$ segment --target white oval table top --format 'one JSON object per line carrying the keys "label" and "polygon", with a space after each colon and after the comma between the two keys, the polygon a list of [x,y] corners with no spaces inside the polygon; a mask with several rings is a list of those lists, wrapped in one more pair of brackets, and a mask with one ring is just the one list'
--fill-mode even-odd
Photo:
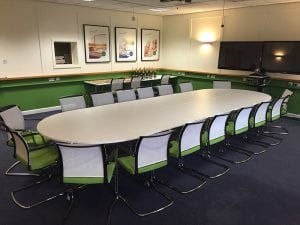
{"label": "white oval table top", "polygon": [[97,144],[114,143],[136,139],[140,136],[149,135],[158,132],[184,125],[186,123],[205,119],[213,116],[219,114],[227,113],[234,110],[271,100],[271,96],[266,94],[252,91],[233,89],[205,89],[201,90],[175,94],[114,104],[70,111],[53,115],[44,119],[38,123],[37,130],[46,137],[52,140],[60,142],[87,144]]}

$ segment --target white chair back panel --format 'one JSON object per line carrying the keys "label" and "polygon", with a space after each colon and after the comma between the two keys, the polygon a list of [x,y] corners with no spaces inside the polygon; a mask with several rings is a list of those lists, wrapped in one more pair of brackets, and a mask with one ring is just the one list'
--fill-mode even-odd
{"label": "white chair back panel", "polygon": [[93,106],[99,106],[103,105],[112,104],[114,103],[114,98],[112,92],[108,92],[106,93],[96,94],[92,94],[91,96],[92,98]]}
{"label": "white chair back panel", "polygon": [[181,83],[179,84],[181,92],[186,92],[193,91],[193,88],[192,83]]}
{"label": "white chair back panel", "polygon": [[15,143],[15,147],[16,155],[23,160],[28,163],[29,161],[28,156],[27,147],[24,142],[25,142],[20,136],[14,133],[11,133],[11,134],[13,138]]}
{"label": "white chair back panel", "polygon": [[268,107],[270,103],[268,102],[264,103],[262,103],[257,110],[255,116],[255,124],[266,120],[266,113],[268,109]]}
{"label": "white chair back panel", "polygon": [[124,79],[113,79],[111,85],[111,90],[114,91],[118,90],[123,89],[123,85]]}
{"label": "white chair back panel", "polygon": [[5,125],[11,129],[16,130],[24,130],[25,128],[25,123],[23,115],[19,107],[15,106],[13,107],[8,109],[0,113],[1,118],[4,120]]}
{"label": "white chair back panel", "polygon": [[138,151],[138,161],[137,163],[139,168],[150,165],[167,160],[168,147],[168,143],[170,135],[170,134],[166,135],[165,135],[157,137],[151,137],[143,138],[141,141]]}
{"label": "white chair back panel", "polygon": [[71,97],[67,97],[59,99],[62,111],[62,112],[69,111],[73,110],[86,108],[86,104],[83,96],[75,96]]}
{"label": "white chair back panel", "polygon": [[124,102],[129,101],[136,100],[136,98],[135,91],[132,89],[128,90],[120,90],[116,92],[117,96],[118,102]]}
{"label": "white chair back panel", "polygon": [[235,125],[235,129],[236,131],[240,129],[245,128],[249,126],[249,119],[252,109],[253,108],[244,108],[246,109],[242,109],[236,119]]}
{"label": "white chair back panel", "polygon": [[209,133],[209,140],[212,140],[221,137],[225,135],[225,127],[228,116],[228,114],[224,115],[217,116],[216,118],[215,118],[210,126]]}
{"label": "white chair back panel", "polygon": [[181,152],[196,146],[200,145],[200,141],[202,126],[203,128],[203,123],[200,123],[196,124],[188,124],[183,132],[181,139],[181,144],[180,148]]}
{"label": "white chair back panel", "polygon": [[169,84],[170,75],[163,75],[161,78],[161,85],[164,85]]}
{"label": "white chair back panel", "polygon": [[173,94],[173,89],[171,85],[160,85],[162,86],[158,86],[158,91],[160,96]]}
{"label": "white chair back panel", "polygon": [[285,89],[284,92],[283,92],[281,97],[286,97],[293,94],[293,92],[288,89]]}
{"label": "white chair back panel", "polygon": [[213,88],[216,89],[231,89],[231,81],[219,81],[215,80],[214,82],[213,80]]}
{"label": "white chair back panel", "polygon": [[133,79],[132,77],[131,84],[131,88],[134,89],[138,88],[142,85],[141,84],[142,77],[134,77]]}
{"label": "white chair back panel", "polygon": [[100,146],[92,147],[85,147],[59,146],[63,162],[63,176],[66,177],[104,177],[104,169],[102,152]]}
{"label": "white chair back panel", "polygon": [[139,99],[149,98],[154,97],[154,92],[152,87],[148,87],[144,88],[138,88],[137,91]]}
{"label": "white chair back panel", "polygon": [[279,98],[275,103],[273,106],[272,111],[272,117],[277,116],[279,116],[281,113],[281,107],[285,98],[283,97],[281,98]]}

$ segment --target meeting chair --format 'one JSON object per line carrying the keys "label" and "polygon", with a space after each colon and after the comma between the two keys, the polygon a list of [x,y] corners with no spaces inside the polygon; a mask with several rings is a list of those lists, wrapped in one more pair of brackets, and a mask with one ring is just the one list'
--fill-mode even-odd
{"label": "meeting chair", "polygon": [[177,168],[182,172],[200,181],[195,187],[184,190],[180,190],[179,188],[170,185],[166,183],[161,183],[163,184],[179,193],[183,194],[187,194],[197,190],[202,187],[206,184],[206,180],[200,177],[195,174],[195,170],[185,166],[183,162],[184,157],[195,153],[201,151],[201,134],[204,126],[204,122],[200,121],[202,122],[188,123],[183,126],[180,131],[179,138],[170,141],[169,155],[177,160]]}
{"label": "meeting chair", "polygon": [[142,99],[155,97],[154,96],[154,92],[152,87],[146,87],[144,88],[138,88],[137,91],[138,99]]}
{"label": "meeting chair", "polygon": [[150,173],[150,178],[146,182],[149,187],[153,187],[167,202],[166,204],[159,208],[146,212],[140,212],[135,208],[124,198],[121,198],[131,210],[137,215],[141,217],[156,213],[165,209],[171,206],[174,202],[172,198],[160,190],[156,185],[158,179],[153,171],[162,168],[168,165],[168,147],[169,141],[172,131],[166,131],[164,132],[158,133],[148,136],[143,136],[138,139],[135,150],[132,155],[128,156],[120,157],[117,159],[117,163],[128,173],[135,176],[142,175],[146,173]]}
{"label": "meeting chair", "polygon": [[117,98],[117,102],[125,102],[129,101],[136,100],[136,95],[134,89],[130,89],[126,90],[120,90],[116,91]]}
{"label": "meeting chair", "polygon": [[169,95],[174,93],[173,90],[172,85],[168,84],[167,85],[163,85],[157,86],[158,91],[158,95],[160,96]]}
{"label": "meeting chair", "polygon": [[[272,146],[277,145],[281,143],[282,139],[277,137],[271,136],[263,133],[263,128],[267,123],[267,116],[268,112],[271,102],[263,102],[254,107],[254,108],[250,117],[249,123],[251,128],[255,131],[255,134],[251,137],[246,139],[247,142],[258,143],[267,146]],[[262,140],[258,140],[259,137],[268,137],[266,138],[275,140],[275,142],[264,141]]]}
{"label": "meeting chair", "polygon": [[99,93],[91,94],[91,95],[93,106],[100,106],[109,104],[113,104],[115,102],[114,97],[112,92],[107,92],[105,93]]}
{"label": "meeting chair", "polygon": [[9,129],[9,131],[13,139],[14,143],[14,157],[20,161],[27,169],[28,171],[33,172],[39,173],[41,175],[42,179],[35,182],[22,187],[11,191],[11,196],[14,203],[18,206],[24,209],[29,209],[36,206],[40,205],[52,199],[51,197],[37,202],[26,204],[22,203],[16,198],[16,194],[30,188],[43,183],[47,181],[52,177],[51,168],[57,164],[58,157],[58,153],[56,147],[52,145],[36,146],[29,146],[26,141],[21,134],[16,131]]}
{"label": "meeting chair", "polygon": [[131,80],[131,89],[136,89],[141,87],[141,83],[142,77],[138,76],[140,77],[133,77]]}
{"label": "meeting chair", "polygon": [[170,75],[162,75],[160,84],[163,85],[168,85],[170,80]]}
{"label": "meeting chair", "polygon": [[[203,136],[203,145],[208,147],[207,148],[207,156],[210,157],[212,156],[223,160],[234,164],[238,164],[243,163],[251,159],[251,155],[245,152],[237,150],[237,149],[230,148],[229,143],[227,138],[226,127],[228,123],[229,119],[229,114],[223,114],[221,115],[217,115],[210,120],[208,120],[208,127]],[[241,155],[246,156],[246,158],[241,160],[234,160],[224,157],[222,153],[226,153],[226,149],[228,151],[232,151]],[[217,145],[217,150],[213,152],[212,147],[213,145]],[[224,142],[225,140],[225,145],[219,145]]]}
{"label": "meeting chair", "polygon": [[231,89],[231,81],[223,80],[214,80],[213,83],[213,89]]}
{"label": "meeting chair", "polygon": [[287,105],[290,98],[293,94],[293,92],[288,89],[285,89],[281,96],[282,97],[286,97],[286,99],[285,99],[281,109],[281,115],[283,115],[287,114]]}
{"label": "meeting chair", "polygon": [[86,108],[86,103],[83,95],[75,95],[73,96],[67,96],[59,98],[59,100],[61,107],[62,112],[70,111],[73,110]]}
{"label": "meeting chair", "polygon": [[[268,123],[263,129],[263,133],[266,134],[277,134],[286,135],[288,134],[288,130],[285,128],[281,126],[277,125],[269,125],[269,123],[276,121],[282,117],[282,108],[284,107],[285,101],[285,100],[289,98],[291,96],[287,95],[289,96],[282,97],[277,99],[272,102],[267,113],[267,119]],[[280,131],[278,132],[274,131],[274,129],[276,129]]]}
{"label": "meeting chair", "polygon": [[[111,181],[117,164],[113,161],[109,161],[107,153],[105,146],[99,145],[91,145],[69,144],[57,143],[57,147],[59,151],[60,160],[61,164],[61,183],[69,185],[69,187],[62,192],[53,197],[53,199],[62,196],[66,196],[69,202],[67,211],[64,216],[63,220],[63,224],[65,224],[74,204],[74,194],[79,190],[87,185],[105,184],[109,184]],[[107,216],[107,224],[109,224],[110,216],[110,210]]]}
{"label": "meeting chair", "polygon": [[181,93],[186,92],[193,91],[193,88],[192,83],[188,82],[186,83],[180,83],[179,85]]}
{"label": "meeting chair", "polygon": [[[10,147],[14,147],[14,143],[10,133],[8,129],[14,130],[18,132],[22,135],[26,142],[29,146],[34,145],[34,146],[47,144],[49,141],[37,132],[25,128],[25,119],[19,107],[15,105],[10,105],[8,106],[2,107],[0,110],[0,122],[1,120],[3,124],[2,127],[2,131],[7,132],[7,138],[8,136],[6,144]],[[18,161],[17,161],[11,165],[5,172],[6,177],[7,176],[36,176],[36,174],[26,173],[17,173],[11,172],[11,171],[22,162]]]}
{"label": "meeting chair", "polygon": [[111,91],[114,92],[118,90],[124,89],[123,88],[124,82],[124,78],[115,78],[111,80]]}
{"label": "meeting chair", "polygon": [[[267,146],[262,145],[264,148],[262,150],[254,151],[247,149],[241,147],[240,145],[232,144],[232,140],[231,142],[232,137],[242,137],[242,139],[239,139],[240,141],[245,140],[248,138],[247,133],[251,128],[249,124],[250,117],[253,110],[254,106],[250,106],[252,107],[245,107],[231,113],[229,117],[229,119],[226,126],[226,136],[227,134],[226,142],[226,147],[234,151],[239,151],[247,153],[252,155],[252,154],[256,155],[261,154],[267,151]],[[251,156],[249,156],[250,160]]]}

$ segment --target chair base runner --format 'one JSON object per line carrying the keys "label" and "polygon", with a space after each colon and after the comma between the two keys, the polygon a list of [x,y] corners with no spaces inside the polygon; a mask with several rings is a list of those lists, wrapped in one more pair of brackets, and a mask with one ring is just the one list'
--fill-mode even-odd
{"label": "chair base runner", "polygon": [[[262,133],[263,132],[265,134],[274,134],[283,135],[287,135],[289,134],[287,129],[281,126],[276,125],[276,126],[274,125],[272,126],[267,126],[266,129],[270,129],[270,130],[267,130],[263,129]],[[279,132],[271,131],[271,130],[272,129],[279,129],[283,131],[284,132]]]}
{"label": "chair base runner", "polygon": [[244,152],[234,148],[235,147],[233,147],[228,143],[226,143],[226,149],[227,149],[234,152],[239,153],[239,154],[247,156],[246,158],[238,161],[236,161],[223,157],[221,154],[213,152],[214,153],[209,153],[213,156],[222,160],[229,162],[233,164],[240,164],[248,161],[253,157],[248,153]]}
{"label": "chair base runner", "polygon": [[251,142],[263,144],[264,145],[275,146],[281,143],[282,140],[283,139],[272,136],[264,134],[263,134],[262,130],[258,130],[255,134],[257,136],[261,136],[276,140],[276,142],[268,142],[259,140],[255,140],[252,138],[248,138]]}
{"label": "chair base runner", "polygon": [[203,160],[211,164],[213,164],[224,169],[223,172],[219,173],[215,175],[209,175],[197,170],[193,169],[194,168],[185,167],[185,169],[192,171],[192,172],[200,175],[206,178],[213,179],[217,178],[227,173],[230,169],[229,167],[221,163],[214,161],[210,159],[210,157],[209,153],[207,157],[206,157],[201,154],[194,154],[200,156],[202,160]]}
{"label": "chair base runner", "polygon": [[206,184],[206,180],[204,178],[200,177],[191,171],[182,164],[184,163],[180,163],[175,167],[180,171],[185,174],[191,176],[196,179],[201,181],[200,182],[197,186],[196,186],[190,189],[186,190],[181,190],[177,187],[171,185],[163,181],[158,179],[159,178],[155,178],[155,182],[156,181],[160,184],[165,186],[181,194],[187,194],[197,190],[204,186]]}
{"label": "chair base runner", "polygon": [[[239,149],[239,150],[250,154],[257,155],[261,154],[267,151],[267,147],[269,147],[264,145],[263,147],[264,147],[266,148],[260,151],[253,151],[246,149],[240,147],[235,145],[230,144],[231,148]],[[243,139],[241,139],[245,142],[247,142],[247,144],[257,145],[256,143],[251,143],[249,140],[249,142]],[[263,146],[262,145],[258,145],[260,146]]]}
{"label": "chair base runner", "polygon": [[22,162],[19,161],[17,161],[13,164],[6,170],[5,175],[8,176],[32,176],[37,177],[41,176],[39,174],[29,173],[25,173],[11,172],[11,171]]}

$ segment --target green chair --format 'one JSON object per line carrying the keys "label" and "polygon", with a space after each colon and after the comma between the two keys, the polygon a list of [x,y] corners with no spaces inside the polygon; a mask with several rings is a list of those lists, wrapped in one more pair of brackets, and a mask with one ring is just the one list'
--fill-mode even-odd
{"label": "green chair", "polygon": [[[209,124],[207,130],[204,134],[202,139],[204,144],[202,145],[207,146],[208,150],[207,153],[209,157],[212,156],[223,160],[231,163],[236,164],[243,163],[251,159],[251,155],[245,152],[240,151],[236,149],[232,148],[228,145],[227,133],[226,132],[226,127],[228,123],[229,119],[229,114],[224,114],[220,115],[217,115],[212,118],[209,122]],[[220,154],[222,153],[226,153],[226,151],[233,151],[238,154],[243,156],[243,159],[239,160],[233,160],[223,156],[225,154]],[[213,147],[212,148],[213,145],[217,146],[217,151],[212,151]],[[225,145],[221,145],[225,140]],[[245,159],[244,157],[245,155],[246,157]]]}
{"label": "green chair", "polygon": [[[3,125],[2,127],[7,127],[2,130],[7,133],[7,145],[11,147],[14,147],[14,143],[12,138],[9,132],[9,128],[10,129],[14,130],[20,133],[28,145],[33,147],[40,146],[38,145],[43,146],[49,144],[49,140],[48,140],[38,133],[39,132],[29,130],[25,128],[25,120],[23,115],[21,111],[18,106],[14,105],[11,105],[3,107],[0,110],[0,121],[2,121]],[[16,166],[20,165],[21,161],[18,161],[14,163],[6,170],[5,175],[10,176],[37,176],[37,174],[25,173],[19,173],[11,172]]]}
{"label": "green chair", "polygon": [[226,147],[232,149],[230,150],[241,151],[249,154],[253,154],[255,155],[263,153],[267,151],[267,147],[264,147],[262,150],[258,151],[253,151],[246,149],[243,148],[239,146],[231,144],[231,137],[238,137],[242,136],[242,140],[247,140],[248,136],[247,134],[250,128],[249,122],[250,118],[253,108],[253,106],[249,107],[245,107],[239,110],[232,112],[227,123],[226,129],[226,133],[228,137],[226,140]]}
{"label": "green chair", "polygon": [[[288,95],[289,96],[282,97],[274,100],[270,106],[268,111],[267,114],[267,119],[268,123],[271,123],[280,119],[285,112],[286,114],[286,109],[284,105],[285,105],[286,100],[288,100],[290,96]],[[263,133],[266,134],[277,134],[286,135],[288,134],[288,130],[285,128],[281,126],[277,125],[268,125],[263,129]],[[278,129],[283,131],[276,132],[271,130]]]}
{"label": "green chair", "polygon": [[41,204],[51,199],[46,199],[35,203],[27,204],[26,205],[22,203],[16,199],[16,193],[42,183],[50,179],[52,174],[51,173],[51,167],[56,164],[58,157],[57,149],[52,145],[39,146],[33,147],[29,147],[22,135],[18,132],[13,130],[9,130],[10,133],[14,142],[14,157],[20,161],[29,171],[37,171],[42,172],[47,170],[46,176],[40,180],[36,182],[22,187],[11,192],[11,196],[15,204],[24,209],[28,209]]}
{"label": "green chair", "polygon": [[155,183],[156,183],[158,179],[155,175],[154,171],[158,169],[162,168],[168,165],[168,145],[170,137],[172,131],[167,131],[147,136],[143,136],[138,139],[135,150],[132,155],[128,156],[120,157],[117,159],[117,163],[128,173],[135,176],[142,175],[146,173],[150,173],[150,179],[147,179],[147,184],[152,187],[169,202],[166,205],[148,212],[139,212],[134,208],[130,205],[126,199],[122,197],[121,198],[130,209],[137,215],[141,217],[156,213],[165,209],[171,206],[174,202],[171,197],[167,195],[158,188]]}
{"label": "green chair", "polygon": [[[261,144],[265,146],[273,146],[277,145],[281,143],[282,139],[273,136],[267,135],[263,133],[263,127],[267,125],[268,119],[267,121],[268,112],[271,102],[263,102],[255,106],[250,117],[249,123],[251,128],[255,131],[255,135],[252,135],[252,138],[249,138],[245,141],[252,143],[257,143]],[[266,137],[266,138],[275,140],[275,142],[266,141],[260,140],[258,140],[258,137]]]}
{"label": "green chair", "polygon": [[[57,146],[59,150],[60,155],[61,169],[61,183],[71,185],[65,191],[57,195],[52,198],[53,199],[60,196],[66,196],[69,201],[69,205],[66,213],[63,219],[63,224],[65,224],[69,214],[70,214],[74,201],[74,193],[79,190],[86,185],[107,184],[111,182],[116,167],[116,163],[108,160],[107,154],[105,146],[97,145],[86,145],[64,144],[58,143]],[[111,211],[109,211],[108,216],[107,224],[109,223]]]}

